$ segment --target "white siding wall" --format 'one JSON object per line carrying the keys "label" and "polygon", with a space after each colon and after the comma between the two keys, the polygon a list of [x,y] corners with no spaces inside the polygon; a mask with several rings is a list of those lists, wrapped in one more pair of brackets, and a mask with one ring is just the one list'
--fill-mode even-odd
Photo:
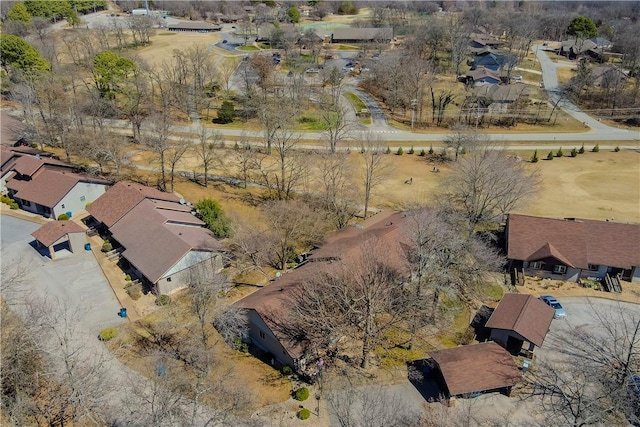
{"label": "white siding wall", "polygon": [[[249,330],[249,337],[252,343],[264,351],[271,353],[277,361],[284,365],[288,365],[293,368],[295,368],[295,363],[291,356],[287,353],[282,345],[259,315],[255,310],[248,310]],[[260,332],[263,332],[264,338],[261,336]]]}
{"label": "white siding wall", "polygon": [[[179,272],[175,267],[169,270],[174,273],[167,274],[157,282],[157,289],[159,294],[169,294],[179,289],[185,288],[188,284],[189,276],[189,267],[198,263],[196,260],[200,258],[191,256],[192,252],[201,253],[197,251],[191,251],[176,264],[184,266]],[[215,258],[214,263],[215,263],[214,267],[218,272],[222,267],[222,262],[220,254],[211,252],[202,252],[201,254],[207,255],[203,262],[211,262],[210,259]],[[183,262],[185,258],[189,258],[192,263]]]}
{"label": "white siding wall", "polygon": [[[61,214],[70,211],[74,217],[79,211],[86,209],[85,208],[87,203],[93,202],[99,197],[106,192],[107,186],[103,184],[98,184],[82,182],[78,182],[62,199],[53,209],[53,218],[57,218]],[[80,200],[82,196],[84,196],[84,200]]]}
{"label": "white siding wall", "polygon": [[640,282],[640,266],[637,266],[633,268],[631,279],[631,282]]}

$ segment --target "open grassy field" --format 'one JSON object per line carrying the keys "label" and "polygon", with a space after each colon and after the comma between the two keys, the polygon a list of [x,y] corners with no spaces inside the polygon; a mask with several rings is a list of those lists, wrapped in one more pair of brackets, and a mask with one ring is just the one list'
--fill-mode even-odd
{"label": "open grassy field", "polygon": [[[542,186],[538,194],[528,205],[517,210],[521,213],[554,217],[577,217],[593,219],[611,219],[628,222],[640,222],[640,153],[632,150],[588,152],[575,158],[568,157],[570,149],[567,145],[565,156],[551,161],[542,160],[535,164],[528,163],[526,167],[540,171]],[[388,166],[386,179],[373,189],[371,206],[380,209],[403,209],[432,202],[443,180],[449,174],[454,162],[437,164],[431,163],[416,153],[412,155],[386,155]],[[259,221],[260,215],[256,204],[262,194],[258,187],[240,188],[212,182],[207,189],[188,180],[176,178],[175,190],[188,200],[195,201],[208,197],[219,200],[232,216],[250,221]],[[361,188],[362,159],[358,153],[353,152],[348,156],[355,186]],[[304,189],[311,191],[319,190],[317,181],[318,171],[310,166]],[[182,170],[199,170],[196,159],[192,156],[184,159],[178,167]],[[227,173],[233,173],[229,154],[232,150],[224,150],[221,154],[221,164],[225,164]],[[150,156],[139,154],[138,161],[149,164]],[[515,152],[526,161],[531,158],[531,153]],[[309,153],[310,165],[314,164],[313,153]],[[538,152],[540,159],[546,157],[546,152]],[[221,170],[213,170],[214,175],[225,173]],[[412,177],[412,184],[404,183]],[[437,154],[442,148],[434,148]],[[434,166],[440,172],[433,172]]]}

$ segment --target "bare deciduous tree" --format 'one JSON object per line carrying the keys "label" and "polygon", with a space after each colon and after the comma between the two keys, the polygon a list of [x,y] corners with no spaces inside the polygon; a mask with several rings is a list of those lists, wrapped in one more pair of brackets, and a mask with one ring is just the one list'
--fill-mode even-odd
{"label": "bare deciduous tree", "polygon": [[475,150],[470,151],[467,156],[456,163],[451,174],[443,181],[442,194],[442,203],[460,213],[469,226],[469,234],[472,234],[479,223],[492,223],[501,222],[506,214],[535,194],[538,186],[538,175],[536,171],[528,169],[524,162],[514,156],[508,155],[503,149],[491,149],[491,147],[482,147]]}
{"label": "bare deciduous tree", "polygon": [[203,169],[204,177],[204,186],[208,187],[208,175],[211,168],[217,160],[216,149],[216,144],[219,145],[222,140],[222,135],[218,132],[213,131],[203,125],[201,125],[199,133],[199,139],[194,149],[197,156],[200,160]]}
{"label": "bare deciduous tree", "polygon": [[368,214],[369,203],[371,194],[373,188],[381,183],[386,177],[389,171],[390,166],[384,155],[386,148],[384,144],[372,134],[368,133],[360,143],[360,151],[364,164],[364,168],[363,172],[364,178],[364,219]]}

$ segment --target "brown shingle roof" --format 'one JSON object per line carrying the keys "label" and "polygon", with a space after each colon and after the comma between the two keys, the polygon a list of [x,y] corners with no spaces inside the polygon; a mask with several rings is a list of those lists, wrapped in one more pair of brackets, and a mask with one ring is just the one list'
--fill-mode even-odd
{"label": "brown shingle roof", "polygon": [[515,385],[520,381],[521,375],[510,354],[504,349],[494,342],[483,343],[436,351],[430,353],[431,357],[436,361],[446,383],[449,393],[453,396],[463,394],[497,389]]}
{"label": "brown shingle roof", "polygon": [[61,238],[70,233],[84,233],[84,229],[74,222],[72,221],[52,221],[45,224],[31,234],[34,238],[44,245],[48,247],[52,245]]}
{"label": "brown shingle roof", "polygon": [[510,214],[507,223],[507,255],[509,259],[525,261],[535,261],[541,259],[547,254],[570,266],[582,269],[587,269],[589,264],[603,265],[620,268],[629,268],[640,265],[640,225],[581,219],[572,220],[545,218],[514,214]]}
{"label": "brown shingle roof", "polygon": [[104,194],[92,203],[87,210],[95,219],[103,223],[108,227],[112,226],[137,205],[146,198],[157,200],[163,200],[171,202],[178,202],[179,198],[172,194],[162,192],[156,189],[131,182],[126,181],[122,181],[117,183]]}
{"label": "brown shingle roof", "polygon": [[385,255],[390,265],[406,275],[409,271],[409,266],[402,252],[404,248],[401,243],[403,239],[402,227],[406,220],[404,213],[387,212],[376,215],[363,223],[361,227],[347,227],[331,236],[322,247],[313,251],[309,258],[309,262],[297,269],[289,272],[267,286],[249,295],[236,303],[240,307],[255,310],[278,338],[283,346],[292,357],[297,358],[303,354],[303,347],[282,334],[278,333],[278,328],[271,324],[269,319],[275,317],[281,320],[285,318],[287,309],[291,303],[290,297],[297,287],[316,277],[322,272],[332,268],[336,265],[325,261],[338,258],[342,259],[351,255],[357,256],[357,251],[364,245],[370,245],[374,243],[385,248]]}
{"label": "brown shingle roof", "polygon": [[14,195],[18,198],[42,205],[51,208],[55,207],[63,198],[76,184],[82,180],[82,176],[76,174],[46,170],[42,170],[30,181],[26,181],[20,190]]}
{"label": "brown shingle roof", "polygon": [[155,283],[188,253],[192,250],[199,250],[207,252],[220,251],[221,247],[220,243],[212,237],[208,230],[198,225],[167,225],[167,215],[190,215],[183,212],[174,211],[170,214],[160,211],[153,200],[146,199],[139,203],[110,228],[113,237],[126,248],[122,255],[130,262],[151,282]]}
{"label": "brown shingle roof", "polygon": [[552,320],[554,316],[554,309],[532,295],[518,294],[505,294],[486,324],[486,328],[510,330],[514,331],[521,335],[525,339],[539,347],[541,346],[548,331]]}

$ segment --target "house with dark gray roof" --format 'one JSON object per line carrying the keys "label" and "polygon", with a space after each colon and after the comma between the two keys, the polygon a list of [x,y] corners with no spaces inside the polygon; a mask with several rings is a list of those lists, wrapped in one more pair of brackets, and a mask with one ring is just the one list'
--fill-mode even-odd
{"label": "house with dark gray roof", "polygon": [[507,219],[506,228],[507,257],[510,262],[510,270],[529,276],[561,280],[574,281],[585,279],[595,279],[607,284],[610,279],[620,278],[632,282],[640,282],[640,224],[629,224],[610,221],[601,221],[573,218],[557,219],[515,214],[510,214]]}
{"label": "house with dark gray roof", "polygon": [[429,353],[435,364],[436,380],[447,397],[463,397],[472,396],[478,393],[497,392],[509,395],[511,388],[521,380],[522,376],[511,355],[506,350],[496,343],[492,342],[487,342],[434,351]]}
{"label": "house with dark gray roof", "polygon": [[516,356],[522,353],[528,356],[532,355],[536,347],[540,347],[543,343],[554,316],[555,310],[533,295],[519,294],[505,294],[484,327],[491,329],[490,339],[504,347],[508,352]]}
{"label": "house with dark gray roof", "polygon": [[221,31],[221,26],[217,24],[212,24],[207,22],[189,21],[185,21],[183,22],[179,22],[175,24],[169,24],[166,29],[170,31],[187,32],[206,32]]}
{"label": "house with dark gray roof", "polygon": [[172,194],[162,192],[153,188],[130,182],[123,181],[116,184],[87,209],[95,221],[99,223],[98,228],[124,250],[120,253],[127,262],[133,274],[142,281],[146,288],[158,294],[167,294],[187,286],[192,267],[208,264],[215,271],[222,269],[222,246],[204,226],[204,222],[195,216],[191,206]]}

